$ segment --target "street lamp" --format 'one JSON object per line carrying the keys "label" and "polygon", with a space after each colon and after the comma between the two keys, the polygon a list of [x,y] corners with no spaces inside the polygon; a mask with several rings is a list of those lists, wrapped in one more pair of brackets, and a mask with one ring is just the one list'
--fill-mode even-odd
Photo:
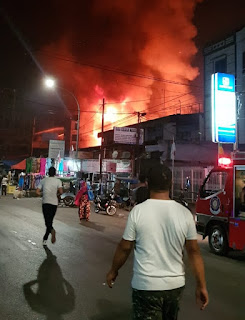
{"label": "street lamp", "polygon": [[73,93],[66,89],[62,87],[56,85],[56,83],[54,79],[50,78],[46,78],[45,80],[44,78],[44,83],[47,88],[52,89],[57,88],[61,90],[63,90],[69,94],[73,97],[77,105],[78,115],[77,124],[77,128],[76,145],[76,159],[78,156],[78,148],[79,140],[80,122],[80,106],[78,101],[76,97]]}

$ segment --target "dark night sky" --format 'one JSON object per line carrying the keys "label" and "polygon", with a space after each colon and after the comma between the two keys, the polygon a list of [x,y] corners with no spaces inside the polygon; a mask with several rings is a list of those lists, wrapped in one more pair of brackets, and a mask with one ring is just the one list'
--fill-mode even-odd
{"label": "dark night sky", "polygon": [[196,38],[196,42],[201,49],[206,43],[218,41],[219,40],[244,26],[245,26],[245,1],[241,0],[235,0],[231,1],[227,0],[205,0],[197,6],[195,14],[194,22],[198,30],[198,34]]}
{"label": "dark night sky", "polygon": [[[0,37],[1,41],[0,60],[0,88],[15,88],[23,95],[40,99],[40,93],[38,89],[43,74],[30,56],[29,50],[34,53],[41,66],[45,65],[47,71],[47,65],[52,69],[53,60],[44,63],[44,58],[37,53],[39,49],[43,50],[67,38],[72,39],[71,54],[94,64],[100,64],[132,72],[147,74],[169,79],[168,75],[164,75],[153,68],[146,65],[136,57],[144,48],[149,38],[146,29],[142,30],[145,15],[154,8],[153,15],[157,12],[157,7],[164,0],[154,0],[150,1],[140,0],[81,0],[77,1],[45,0],[39,2],[27,0],[16,1],[7,1],[2,6],[0,22]],[[204,0],[196,6],[193,22],[197,29],[197,35],[194,40],[199,53],[192,60],[202,73],[202,50],[207,43],[219,40],[245,25],[245,0]],[[117,98],[122,93],[115,83],[104,89],[107,96]],[[125,45],[118,52],[113,50],[109,39],[118,45],[121,38]],[[97,73],[98,83],[107,81],[106,77],[114,76],[116,75],[107,73],[102,75]],[[193,4],[196,0],[165,0],[169,3],[189,3]],[[95,73],[86,71],[87,75],[86,81],[95,86],[93,79]],[[74,74],[71,81],[84,88],[84,83]],[[55,70],[56,74],[62,76],[62,60]],[[185,47],[180,38],[178,51],[184,51]],[[132,2],[138,10],[125,8],[125,4],[131,6]],[[127,9],[132,14],[130,18],[123,14]],[[83,96],[91,94],[88,89],[84,89]],[[117,7],[112,10],[111,3],[118,3]],[[163,20],[170,24],[167,13]],[[202,75],[194,82],[201,83]],[[184,80],[189,80],[195,76],[189,75]],[[56,49],[55,54],[63,54],[60,50]],[[129,52],[125,47],[130,47],[131,53],[129,58]],[[33,92],[38,92],[36,98]],[[126,81],[132,80],[127,76]],[[154,35],[153,28],[150,35]],[[178,35],[178,29],[174,33]]]}

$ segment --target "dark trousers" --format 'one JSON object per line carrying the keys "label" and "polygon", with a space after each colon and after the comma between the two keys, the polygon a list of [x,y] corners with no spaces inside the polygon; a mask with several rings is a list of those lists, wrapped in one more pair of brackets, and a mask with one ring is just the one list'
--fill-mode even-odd
{"label": "dark trousers", "polygon": [[7,190],[7,186],[6,185],[2,185],[2,196],[4,194],[6,197]]}
{"label": "dark trousers", "polygon": [[184,287],[171,290],[157,291],[133,290],[132,299],[133,297],[133,319],[136,320],[149,320],[177,320],[179,308],[179,303]]}
{"label": "dark trousers", "polygon": [[46,227],[46,232],[43,238],[43,240],[47,240],[49,235],[53,229],[53,220],[56,213],[57,207],[56,205],[48,204],[44,203],[42,206],[43,213]]}

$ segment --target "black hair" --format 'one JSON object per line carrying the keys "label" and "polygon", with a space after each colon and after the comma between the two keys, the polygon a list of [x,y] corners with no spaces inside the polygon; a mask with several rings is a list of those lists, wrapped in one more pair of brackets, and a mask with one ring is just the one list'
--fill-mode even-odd
{"label": "black hair", "polygon": [[49,175],[50,177],[54,177],[56,174],[56,169],[54,167],[50,167],[49,170]]}
{"label": "black hair", "polygon": [[139,180],[142,184],[143,183],[146,181],[146,176],[144,174],[140,174],[139,176]]}
{"label": "black hair", "polygon": [[171,189],[172,181],[172,175],[171,170],[166,166],[160,164],[153,167],[149,170],[148,177],[148,186],[151,192],[152,191],[159,192],[164,191],[168,191]]}

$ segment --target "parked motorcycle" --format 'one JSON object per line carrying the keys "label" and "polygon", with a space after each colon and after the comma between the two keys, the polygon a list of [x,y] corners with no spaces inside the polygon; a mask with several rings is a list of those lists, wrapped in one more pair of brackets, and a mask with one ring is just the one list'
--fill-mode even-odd
{"label": "parked motorcycle", "polygon": [[112,193],[110,194],[104,198],[100,197],[102,196],[97,195],[94,201],[95,205],[95,213],[100,213],[98,212],[103,211],[107,214],[111,216],[115,215],[116,211],[117,211],[116,206],[116,202],[114,199],[114,194]]}
{"label": "parked motorcycle", "polygon": [[74,205],[75,197],[74,193],[68,192],[66,192],[62,194],[59,197],[59,204],[65,203],[63,204],[66,206],[73,207]]}

